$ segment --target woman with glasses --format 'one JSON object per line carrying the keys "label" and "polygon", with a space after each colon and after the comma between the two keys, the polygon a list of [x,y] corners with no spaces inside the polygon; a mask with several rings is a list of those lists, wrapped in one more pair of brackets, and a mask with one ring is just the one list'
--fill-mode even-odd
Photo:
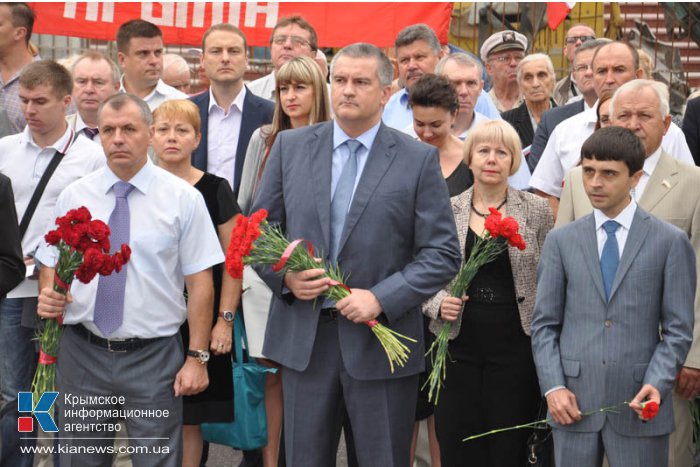
{"label": "woman with glasses", "polygon": [[464,258],[468,257],[477,238],[485,235],[485,220],[491,208],[495,208],[504,216],[511,216],[518,222],[526,247],[523,251],[511,247],[478,271],[464,297],[451,297],[451,285],[447,286],[424,304],[422,311],[431,318],[430,331],[437,335],[445,322],[452,322],[446,367],[446,379],[435,409],[436,427],[443,467],[470,465],[485,467],[521,467],[525,465],[528,430],[516,430],[465,442],[463,438],[498,428],[531,422],[535,419],[540,401],[539,387],[530,344],[530,326],[536,291],[536,270],[542,245],[554,221],[547,202],[535,195],[514,189],[508,185],[508,176],[516,172],[521,162],[520,140],[514,129],[501,119],[480,123],[469,135],[464,144],[463,157],[474,175],[474,185],[452,200],[460,243]]}
{"label": "woman with glasses", "polygon": [[[262,127],[252,135],[247,151],[242,174],[238,198],[239,205],[246,215],[252,205],[265,169],[270,150],[280,131],[306,126],[331,119],[327,86],[319,66],[310,57],[300,56],[287,62],[276,73],[276,96],[275,109],[272,124]],[[272,292],[250,266],[244,269],[243,285],[245,292],[243,296],[243,307],[250,355],[257,358],[260,363],[267,366],[279,367],[276,363],[266,359],[262,353],[264,338]],[[276,374],[268,374],[266,383],[265,398],[268,428],[268,444],[262,450],[264,467],[277,466],[283,410],[281,371]]]}

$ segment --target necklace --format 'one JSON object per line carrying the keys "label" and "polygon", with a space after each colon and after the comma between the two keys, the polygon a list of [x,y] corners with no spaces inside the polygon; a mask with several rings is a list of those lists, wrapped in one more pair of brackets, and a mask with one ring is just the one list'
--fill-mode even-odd
{"label": "necklace", "polygon": [[[478,211],[474,206],[473,202],[472,200],[471,208],[473,212],[482,217],[485,219],[491,214],[485,214]],[[500,210],[505,204],[507,201],[507,196],[496,208],[496,210]]]}

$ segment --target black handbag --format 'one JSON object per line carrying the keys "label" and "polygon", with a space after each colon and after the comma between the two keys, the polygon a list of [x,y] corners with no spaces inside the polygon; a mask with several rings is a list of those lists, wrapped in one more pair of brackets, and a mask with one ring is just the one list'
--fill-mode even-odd
{"label": "black handbag", "polygon": [[[552,433],[551,427],[548,424],[544,423],[534,427],[532,432],[527,441],[527,461],[526,465],[534,467],[554,467],[554,451]],[[542,420],[547,418],[547,407],[546,398],[541,400],[537,416],[537,420]]]}

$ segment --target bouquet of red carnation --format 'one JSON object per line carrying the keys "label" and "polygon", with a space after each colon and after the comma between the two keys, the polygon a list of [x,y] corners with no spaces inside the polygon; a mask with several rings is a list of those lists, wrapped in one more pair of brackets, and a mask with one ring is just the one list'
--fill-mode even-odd
{"label": "bouquet of red carnation", "polygon": [[[242,278],[243,266],[250,264],[271,264],[273,271],[283,274],[288,271],[295,272],[318,268],[327,269],[325,276],[331,278],[331,285],[322,295],[337,302],[352,293],[345,283],[345,279],[337,268],[329,267],[322,263],[318,263],[314,257],[313,246],[306,241],[306,248],[298,248],[304,241],[300,239],[289,242],[280,229],[272,226],[266,221],[267,211],[261,209],[247,218],[239,216],[233,231],[226,258],[226,268],[233,278]],[[379,340],[388,358],[391,372],[394,373],[394,364],[402,366],[407,362],[410,349],[398,339],[404,339],[411,342],[416,342],[416,340],[395,332],[374,319],[363,323],[368,326]]]}
{"label": "bouquet of red carnation", "polygon": [[[485,219],[485,228],[486,234],[483,238],[477,235],[474,245],[471,250],[469,258],[464,261],[452,285],[452,297],[462,297],[468,289],[471,282],[480,268],[484,265],[496,259],[509,245],[524,251],[526,245],[522,237],[518,232],[520,227],[513,217],[502,218],[501,213],[496,209],[490,206],[489,210],[491,214]],[[446,376],[446,361],[448,350],[448,338],[453,322],[446,322],[425,355],[431,355],[432,369],[423,387],[429,387],[429,400],[437,404],[440,389],[444,383]],[[499,236],[507,241],[498,241]]]}
{"label": "bouquet of red carnation", "polygon": [[[67,294],[75,276],[79,281],[87,284],[98,274],[106,276],[119,271],[130,260],[131,250],[127,244],[122,244],[119,251],[110,256],[110,228],[103,222],[93,218],[87,208],[81,207],[67,212],[65,216],[56,218],[58,228],[47,233],[45,239],[47,243],[58,248],[59,255],[55,270],[53,289],[62,294]],[[61,334],[62,316],[57,319],[44,321],[38,337],[40,344],[39,362],[32,383],[32,391],[38,398],[44,391],[53,391],[55,386],[55,366]]]}

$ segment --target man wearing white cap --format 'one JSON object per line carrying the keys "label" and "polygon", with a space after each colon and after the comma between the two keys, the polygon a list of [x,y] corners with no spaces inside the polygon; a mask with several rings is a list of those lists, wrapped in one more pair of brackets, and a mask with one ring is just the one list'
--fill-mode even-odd
{"label": "man wearing white cap", "polygon": [[524,58],[528,43],[525,36],[515,31],[508,30],[498,32],[490,36],[481,47],[480,56],[485,64],[487,73],[492,80],[492,87],[488,94],[497,108],[501,113],[519,106],[523,101],[519,91],[516,69],[520,61]]}

